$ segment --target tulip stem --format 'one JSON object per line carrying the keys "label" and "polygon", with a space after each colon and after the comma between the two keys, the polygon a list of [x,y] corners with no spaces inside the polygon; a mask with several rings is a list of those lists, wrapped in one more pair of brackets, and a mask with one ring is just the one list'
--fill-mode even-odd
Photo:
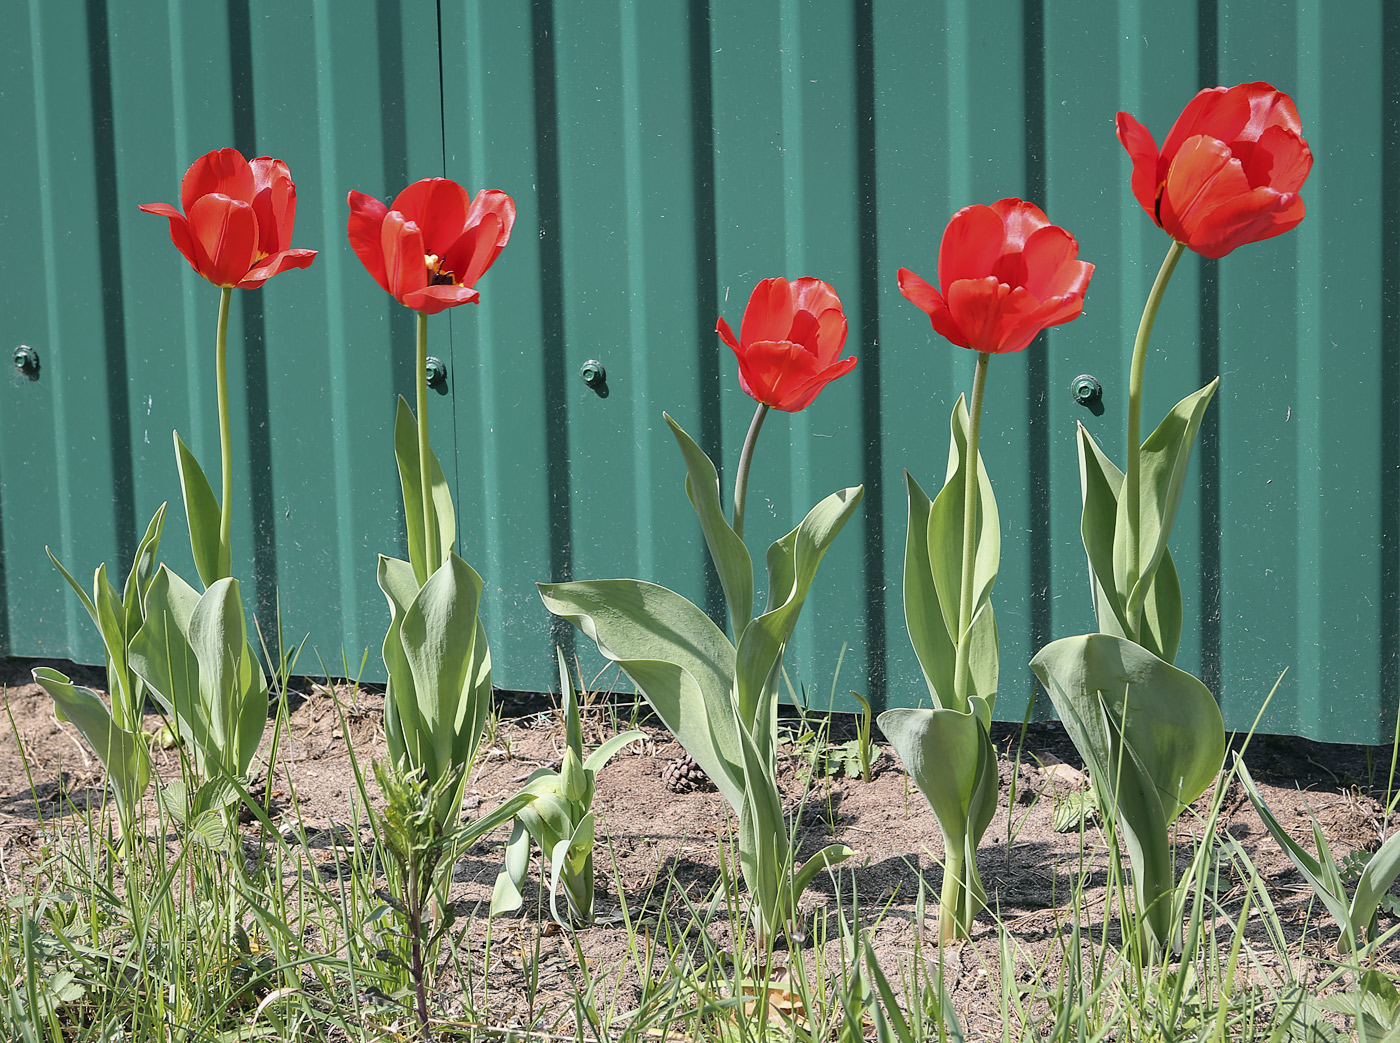
{"label": "tulip stem", "polygon": [[431,451],[429,445],[427,367],[427,314],[417,311],[417,353],[416,386],[419,467],[424,531],[424,556],[426,575],[431,576],[441,564],[439,558],[439,535],[432,491]]}
{"label": "tulip stem", "polygon": [[[1142,396],[1147,347],[1158,310],[1175,267],[1185,249],[1184,243],[1173,240],[1153,284],[1143,311],[1134,345],[1129,384],[1126,489],[1127,503],[1126,578],[1127,586],[1126,595],[1130,596],[1139,579],[1141,516],[1141,485],[1140,472]],[[1138,619],[1132,617],[1127,621],[1133,638],[1137,637]]]}
{"label": "tulip stem", "polygon": [[964,639],[971,625],[974,607],[974,588],[979,498],[979,449],[980,421],[990,352],[978,352],[970,410],[964,469],[964,506],[959,618],[955,664],[955,689],[960,709],[966,710],[968,697],[972,694],[970,680],[970,643]]}
{"label": "tulip stem", "polygon": [[744,442],[736,474],[733,509],[733,530],[742,540],[743,536],[747,488],[752,459],[758,436],[765,418],[770,409],[770,405],[759,403],[751,423]]}
{"label": "tulip stem", "polygon": [[221,503],[220,536],[221,546],[227,550],[231,547],[232,490],[232,456],[227,374],[227,329],[232,290],[230,286],[222,287],[216,338],[216,382],[221,450]]}

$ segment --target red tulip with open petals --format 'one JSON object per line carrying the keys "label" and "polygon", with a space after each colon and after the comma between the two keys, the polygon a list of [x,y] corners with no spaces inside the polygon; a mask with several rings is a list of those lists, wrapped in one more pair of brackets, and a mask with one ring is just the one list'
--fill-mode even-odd
{"label": "red tulip with open petals", "polygon": [[498,190],[481,190],[473,200],[462,186],[446,178],[428,178],[407,186],[388,206],[377,199],[352,190],[348,195],[350,211],[347,232],[354,252],[382,288],[407,307],[429,316],[461,304],[479,302],[475,282],[490,268],[509,239],[516,213],[513,198]]}
{"label": "red tulip with open petals", "polygon": [[721,316],[715,330],[738,357],[741,388],[757,401],[783,411],[796,412],[808,407],[825,385],[853,370],[857,357],[838,359],[847,335],[847,323],[840,300],[830,284],[806,276],[790,283],[781,277],[763,280],[755,287],[745,310],[739,339]]}
{"label": "red tulip with open petals", "polygon": [[181,183],[181,211],[165,203],[141,204],[140,210],[169,218],[171,239],[198,274],[218,286],[253,290],[282,271],[310,266],[317,251],[290,248],[296,209],[296,189],[284,161],[263,156],[248,162],[238,150],[228,148],[208,153],[191,164]]}
{"label": "red tulip with open petals", "polygon": [[1306,207],[1298,193],[1310,172],[1313,156],[1301,133],[1299,116],[1291,98],[1264,82],[1202,90],[1185,108],[1169,132],[1160,152],[1150,132],[1127,112],[1117,113],[1117,135],[1133,161],[1132,191],[1149,216],[1173,238],[1206,257],[1219,259],[1241,245],[1274,237],[1291,229],[1303,219]]}
{"label": "red tulip with open petals", "polygon": [[986,205],[967,206],[954,215],[944,232],[937,266],[941,291],[907,268],[899,268],[898,281],[902,295],[928,314],[934,329],[952,343],[985,353],[1006,353],[1024,350],[1041,330],[1073,320],[1080,314],[1094,265],[1077,259],[1078,243],[1064,228],[1051,224],[1043,212],[1032,203],[1013,198]]}

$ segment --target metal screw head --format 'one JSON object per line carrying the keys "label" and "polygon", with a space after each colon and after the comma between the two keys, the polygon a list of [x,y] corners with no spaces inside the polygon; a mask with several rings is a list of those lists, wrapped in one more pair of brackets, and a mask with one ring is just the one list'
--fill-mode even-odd
{"label": "metal screw head", "polygon": [[446,381],[447,375],[447,367],[443,360],[437,357],[429,356],[426,360],[425,367],[426,379],[429,386],[438,387]]}
{"label": "metal screw head", "polygon": [[1071,392],[1075,401],[1081,405],[1091,406],[1102,398],[1102,386],[1096,378],[1088,374],[1082,374],[1074,378],[1071,385]]}
{"label": "metal screw head", "polygon": [[606,371],[601,361],[595,360],[587,360],[580,369],[580,376],[584,383],[591,388],[596,388],[606,383]]}
{"label": "metal screw head", "polygon": [[40,362],[37,350],[26,345],[21,345],[14,350],[13,357],[13,363],[17,370],[27,375],[36,375],[40,367]]}

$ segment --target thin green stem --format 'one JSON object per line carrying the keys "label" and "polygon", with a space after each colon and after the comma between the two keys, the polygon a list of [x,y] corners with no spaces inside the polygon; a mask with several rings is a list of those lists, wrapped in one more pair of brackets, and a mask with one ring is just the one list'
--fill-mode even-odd
{"label": "thin green stem", "polygon": [[965,709],[970,686],[969,642],[963,640],[972,622],[974,606],[974,586],[977,537],[980,421],[990,352],[978,352],[969,417],[969,424],[964,465],[964,506],[962,560],[957,651],[955,661],[955,688],[961,708]]}
{"label": "thin green stem", "polygon": [[758,436],[765,418],[770,409],[767,404],[759,403],[745,438],[736,474],[733,510],[733,530],[742,539],[743,535],[747,488],[752,459]]}
{"label": "thin green stem", "polygon": [[[1143,311],[1134,345],[1129,384],[1127,466],[1125,492],[1127,499],[1127,591],[1129,595],[1139,579],[1140,553],[1141,482],[1140,471],[1142,396],[1147,347],[1158,310],[1175,267],[1185,249],[1185,245],[1173,240],[1154,282]],[[1137,629],[1137,619],[1129,619],[1129,625],[1134,637]]]}
{"label": "thin green stem", "polygon": [[220,535],[221,545],[225,548],[231,547],[232,487],[232,457],[227,372],[227,329],[232,287],[222,287],[216,338],[216,381],[221,450],[221,508]]}
{"label": "thin green stem", "polygon": [[441,564],[437,519],[432,493],[431,451],[429,446],[427,364],[427,315],[421,312],[417,312],[417,396],[418,453],[424,529],[424,552],[427,576],[433,574]]}

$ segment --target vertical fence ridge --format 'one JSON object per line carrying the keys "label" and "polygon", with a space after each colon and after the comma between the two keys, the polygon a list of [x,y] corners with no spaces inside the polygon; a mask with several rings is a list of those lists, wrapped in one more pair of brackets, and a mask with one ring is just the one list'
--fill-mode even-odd
{"label": "vertical fence ridge", "polygon": [[855,0],[856,158],[861,226],[858,249],[862,363],[861,386],[861,426],[866,494],[864,499],[866,552],[863,558],[867,663],[867,686],[872,707],[886,709],[887,653],[884,525],[885,521],[884,444],[881,403],[878,206],[876,155],[876,57],[872,0]]}
{"label": "vertical fence ridge", "polygon": [[[1201,679],[1218,700],[1222,698],[1223,657],[1221,603],[1221,566],[1220,413],[1226,402],[1218,397],[1205,414],[1198,433],[1200,543],[1199,600],[1201,659]],[[1199,261],[1197,293],[1199,297],[1199,386],[1203,386],[1220,374],[1220,306],[1218,261],[1201,257]],[[1197,77],[1199,89],[1216,85],[1219,78],[1219,23],[1218,0],[1198,0],[1197,23]]]}
{"label": "vertical fence ridge", "polygon": [[[545,403],[546,479],[551,497],[549,527],[550,579],[555,582],[572,581],[572,516],[566,375],[561,195],[559,164],[553,0],[535,0],[531,8],[538,203],[539,211],[544,394]],[[551,619],[552,638],[565,647],[566,656],[573,654],[573,628],[560,619]]]}
{"label": "vertical fence ridge", "polygon": [[[699,402],[700,414],[699,444],[715,463],[722,489],[725,478],[722,423],[720,354],[712,335],[718,311],[717,239],[715,193],[713,76],[711,62],[711,33],[709,0],[690,0],[688,10],[691,122],[692,181],[695,215],[695,256],[698,345]],[[712,620],[723,629],[728,628],[723,592],[716,569],[708,554],[700,551],[704,576],[705,610]]]}
{"label": "vertical fence ridge", "polygon": [[1400,694],[1400,5],[1386,3],[1383,8],[1382,43],[1382,164],[1380,216],[1381,228],[1381,475],[1380,565],[1381,569],[1380,640],[1381,656],[1378,673],[1382,711],[1389,714],[1392,727]]}
{"label": "vertical fence ridge", "polygon": [[[1026,400],[1028,488],[1029,492],[1030,642],[1032,653],[1049,642],[1052,634],[1052,556],[1050,512],[1039,507],[1051,503],[1049,412],[1047,389],[1049,381],[1049,338],[1043,330],[1026,352],[1027,379]],[[1025,190],[1028,199],[1043,207],[1049,194],[1045,102],[1046,97],[1045,12],[1044,0],[1023,0],[1025,163]],[[1030,706],[1035,705],[1038,689],[1035,681],[1022,664],[1016,672],[1029,687]]]}
{"label": "vertical fence ridge", "polygon": [[108,14],[106,0],[87,0],[89,75],[97,197],[99,265],[100,269],[108,412],[108,432],[113,480],[113,503],[117,552],[123,569],[136,550],[134,485],[130,417],[125,312],[117,196],[117,180]]}

